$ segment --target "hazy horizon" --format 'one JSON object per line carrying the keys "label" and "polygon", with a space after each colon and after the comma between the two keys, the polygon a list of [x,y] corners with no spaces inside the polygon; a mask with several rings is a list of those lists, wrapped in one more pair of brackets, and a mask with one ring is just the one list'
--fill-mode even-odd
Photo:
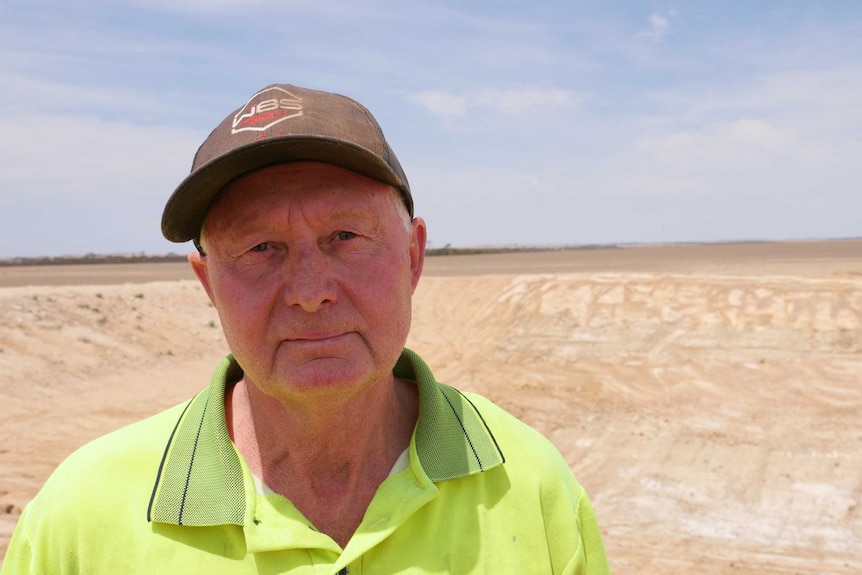
{"label": "hazy horizon", "polygon": [[[709,241],[627,242],[585,244],[504,244],[465,246],[447,245],[443,246],[427,245],[426,249],[430,252],[445,250],[453,250],[455,256],[473,250],[480,252],[509,251],[541,251],[614,249],[686,246],[705,246],[775,244],[861,241],[862,236],[854,237],[761,239],[736,239]],[[106,258],[185,258],[190,251],[176,251],[154,252],[138,251],[140,252],[90,252],[83,254],[50,254],[26,256],[0,256],[0,262],[28,261],[33,260],[68,259],[77,260],[91,258],[95,260]],[[187,244],[178,244],[178,248]]]}

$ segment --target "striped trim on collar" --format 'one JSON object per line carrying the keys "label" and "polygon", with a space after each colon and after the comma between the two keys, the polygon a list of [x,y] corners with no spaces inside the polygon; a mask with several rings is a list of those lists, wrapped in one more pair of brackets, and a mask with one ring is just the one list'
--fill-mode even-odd
{"label": "striped trim on collar", "polygon": [[[227,432],[224,408],[224,388],[242,377],[242,370],[230,354],[216,369],[210,387],[191,400],[181,415],[168,440],[156,479],[147,514],[148,521],[185,525],[201,526],[227,524],[243,525],[246,506],[242,465]],[[504,457],[491,431],[472,402],[457,390],[436,382],[430,370],[417,354],[405,348],[393,371],[398,378],[416,381],[419,389],[419,415],[414,435],[416,450],[423,469],[431,481],[438,482],[455,479],[492,469],[504,463]]]}

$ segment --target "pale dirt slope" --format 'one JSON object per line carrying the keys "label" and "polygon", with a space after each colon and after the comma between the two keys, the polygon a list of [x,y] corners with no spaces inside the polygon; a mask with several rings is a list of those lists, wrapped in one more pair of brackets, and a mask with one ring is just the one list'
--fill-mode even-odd
{"label": "pale dirt slope", "polygon": [[[770,268],[767,261],[753,270],[730,266],[685,273],[685,268],[607,272],[513,274],[465,277],[424,277],[416,296],[413,333],[408,344],[423,355],[441,381],[484,393],[553,439],[593,498],[615,573],[862,573],[862,280],[860,258],[832,269],[822,261]],[[132,285],[64,286],[0,289],[0,516],[0,556],[21,509],[61,458],[88,439],[185,399],[207,383],[211,369],[226,350],[215,312],[192,280]]]}

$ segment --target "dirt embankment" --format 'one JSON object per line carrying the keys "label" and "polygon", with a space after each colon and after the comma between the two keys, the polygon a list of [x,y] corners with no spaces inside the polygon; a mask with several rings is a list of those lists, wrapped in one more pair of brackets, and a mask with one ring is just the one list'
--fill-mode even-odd
{"label": "dirt embankment", "polygon": [[[862,561],[862,275],[832,271],[820,260],[812,274],[785,267],[753,273],[730,266],[723,271],[667,269],[605,272],[504,274],[423,278],[415,298],[414,327],[408,345],[420,352],[442,381],[484,393],[553,439],[590,493],[601,522],[614,573],[861,573]],[[60,460],[88,439],[185,399],[207,383],[211,369],[226,350],[216,314],[193,280],[119,285],[0,288],[0,506],[0,557],[21,509]]]}

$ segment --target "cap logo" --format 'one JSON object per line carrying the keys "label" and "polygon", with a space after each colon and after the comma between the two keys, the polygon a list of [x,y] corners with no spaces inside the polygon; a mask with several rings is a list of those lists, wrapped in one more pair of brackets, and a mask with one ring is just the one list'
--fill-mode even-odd
{"label": "cap logo", "polygon": [[[279,87],[271,87],[253,95],[234,117],[232,125],[232,134],[248,131],[255,132],[262,132],[283,121],[303,114],[302,99]],[[265,94],[267,99],[260,99]]]}

